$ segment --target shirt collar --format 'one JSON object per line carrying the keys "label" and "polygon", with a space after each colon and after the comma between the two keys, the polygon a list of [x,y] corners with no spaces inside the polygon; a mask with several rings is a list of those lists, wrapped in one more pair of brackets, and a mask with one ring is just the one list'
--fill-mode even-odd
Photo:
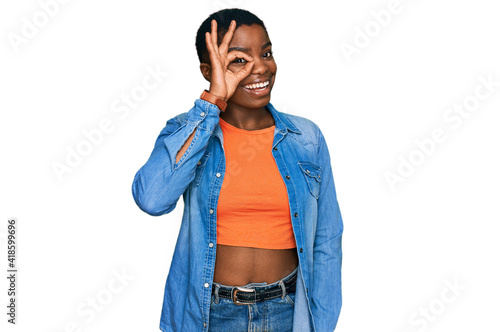
{"label": "shirt collar", "polygon": [[301,134],[300,130],[286,117],[284,113],[278,112],[270,102],[266,107],[270,112],[272,115],[274,119],[276,128],[282,133],[283,133],[284,135],[286,130],[299,134]]}
{"label": "shirt collar", "polygon": [[[276,110],[272,104],[268,103],[266,107],[270,112],[274,118],[275,126],[276,130],[280,132],[281,134],[285,135],[289,131],[299,134],[302,134],[300,130],[287,118],[285,114]],[[218,136],[222,140],[223,133],[218,122],[212,135],[213,136]]]}

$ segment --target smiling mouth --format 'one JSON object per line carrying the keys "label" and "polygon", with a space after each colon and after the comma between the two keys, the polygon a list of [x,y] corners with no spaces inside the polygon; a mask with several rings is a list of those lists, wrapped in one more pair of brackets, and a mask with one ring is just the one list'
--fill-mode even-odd
{"label": "smiling mouth", "polygon": [[269,86],[270,82],[269,80],[264,82],[251,84],[246,85],[242,86],[247,90],[252,91],[261,91],[265,90]]}

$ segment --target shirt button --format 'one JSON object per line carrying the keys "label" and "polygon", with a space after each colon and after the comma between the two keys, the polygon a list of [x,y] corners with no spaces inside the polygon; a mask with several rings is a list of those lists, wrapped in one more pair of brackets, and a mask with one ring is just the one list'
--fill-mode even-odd
{"label": "shirt button", "polygon": [[277,150],[277,147],[273,147],[273,150]]}
{"label": "shirt button", "polygon": [[201,112],[200,115],[202,117],[206,114],[203,112]]}
{"label": "shirt button", "polygon": [[216,173],[216,177],[221,177],[221,174],[220,173]]}
{"label": "shirt button", "polygon": [[203,326],[206,327],[206,323],[204,321]]}
{"label": "shirt button", "polygon": [[294,214],[294,217],[298,217],[298,213],[296,211]]}
{"label": "shirt button", "polygon": [[308,173],[310,173],[310,171],[308,170],[305,171]]}
{"label": "shirt button", "polygon": [[303,251],[303,248],[300,248],[300,253],[304,252]]}
{"label": "shirt button", "polygon": [[286,179],[290,179],[290,176],[288,175],[286,175]]}
{"label": "shirt button", "polygon": [[197,162],[197,165],[201,165],[201,160]]}
{"label": "shirt button", "polygon": [[213,208],[212,210],[211,208],[209,211],[210,214],[213,214],[214,212]]}
{"label": "shirt button", "polygon": [[209,283],[205,283],[204,286],[206,288],[210,287],[209,286]]}
{"label": "shirt button", "polygon": [[213,243],[209,243],[209,247],[211,248],[215,246],[214,245]]}
{"label": "shirt button", "polygon": [[318,174],[318,178],[321,178],[320,174],[319,176]]}

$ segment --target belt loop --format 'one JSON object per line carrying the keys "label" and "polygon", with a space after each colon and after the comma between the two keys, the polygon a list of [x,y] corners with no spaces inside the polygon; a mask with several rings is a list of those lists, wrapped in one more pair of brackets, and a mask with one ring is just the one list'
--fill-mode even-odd
{"label": "belt loop", "polygon": [[214,290],[215,296],[215,303],[218,304],[219,302],[219,293],[220,285],[217,283],[215,283],[215,292]]}
{"label": "belt loop", "polygon": [[286,294],[286,288],[282,279],[281,281],[280,279],[279,284],[280,285],[282,290],[282,294],[281,298],[284,299]]}

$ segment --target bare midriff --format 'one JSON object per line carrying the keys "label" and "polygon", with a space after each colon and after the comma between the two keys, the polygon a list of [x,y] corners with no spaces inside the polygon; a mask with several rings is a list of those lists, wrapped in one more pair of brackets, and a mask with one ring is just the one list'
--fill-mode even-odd
{"label": "bare midriff", "polygon": [[289,274],[294,271],[298,264],[297,249],[267,249],[244,247],[232,246],[217,244],[215,268],[213,281],[228,286],[242,286],[251,283],[265,282],[272,283],[285,277]]}

